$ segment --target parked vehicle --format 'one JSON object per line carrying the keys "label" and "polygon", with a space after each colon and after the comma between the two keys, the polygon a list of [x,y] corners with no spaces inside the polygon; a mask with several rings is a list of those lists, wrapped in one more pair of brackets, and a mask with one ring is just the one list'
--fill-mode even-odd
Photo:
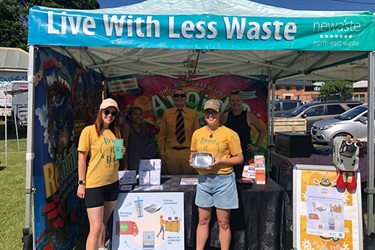
{"label": "parked vehicle", "polygon": [[273,107],[274,111],[274,116],[277,117],[281,117],[289,114],[295,109],[303,105],[304,103],[303,101],[299,100],[276,100],[274,103]]}
{"label": "parked vehicle", "polygon": [[313,123],[314,123],[320,120],[325,119],[333,118],[352,108],[362,104],[361,102],[353,101],[330,101],[326,102],[312,102],[305,104],[294,110],[291,114],[285,117],[298,118],[302,118],[306,119],[306,133],[310,133]]}
{"label": "parked vehicle", "polygon": [[331,144],[334,138],[338,136],[344,136],[348,135],[359,138],[367,137],[367,112],[368,108],[367,104],[362,104],[364,105],[357,106],[345,112],[339,116],[333,119],[327,119],[319,121],[313,124],[311,131],[312,141],[318,144]]}

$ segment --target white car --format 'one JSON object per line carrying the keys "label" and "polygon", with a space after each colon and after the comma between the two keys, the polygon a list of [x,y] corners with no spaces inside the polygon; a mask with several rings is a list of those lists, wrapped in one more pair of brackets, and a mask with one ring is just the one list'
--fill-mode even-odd
{"label": "white car", "polygon": [[333,140],[337,136],[343,136],[350,135],[354,137],[360,138],[367,137],[367,104],[362,104],[364,105],[357,106],[343,113],[337,117],[333,119],[325,119],[314,123],[311,129],[311,134],[313,143],[322,144],[327,144],[331,145]]}

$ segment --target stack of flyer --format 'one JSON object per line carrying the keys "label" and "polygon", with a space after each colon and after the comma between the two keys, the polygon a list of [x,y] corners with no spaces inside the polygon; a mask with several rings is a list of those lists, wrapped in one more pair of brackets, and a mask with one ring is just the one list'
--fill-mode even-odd
{"label": "stack of flyer", "polygon": [[266,184],[266,177],[265,160],[264,155],[256,155],[254,156],[255,174],[255,183],[258,184]]}
{"label": "stack of flyer", "polygon": [[123,191],[128,191],[132,190],[132,184],[136,184],[137,183],[136,170],[120,170],[122,171],[118,171],[119,180],[120,190]]}

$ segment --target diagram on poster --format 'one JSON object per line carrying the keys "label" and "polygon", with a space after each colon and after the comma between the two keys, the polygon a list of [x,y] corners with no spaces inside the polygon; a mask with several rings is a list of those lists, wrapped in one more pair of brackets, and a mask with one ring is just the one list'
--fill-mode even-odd
{"label": "diagram on poster", "polygon": [[113,249],[184,249],[184,199],[183,192],[135,192],[133,193],[120,193],[118,199],[117,204],[114,210],[113,222],[112,245]]}
{"label": "diagram on poster", "polygon": [[307,186],[306,196],[307,210],[307,233],[310,234],[326,236],[331,237],[344,238],[345,234],[344,221],[344,196],[343,192],[339,192],[336,188],[332,187]]}

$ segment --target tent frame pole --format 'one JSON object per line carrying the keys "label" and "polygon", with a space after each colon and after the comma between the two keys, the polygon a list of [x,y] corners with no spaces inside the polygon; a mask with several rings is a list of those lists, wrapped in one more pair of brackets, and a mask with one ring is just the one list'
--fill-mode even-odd
{"label": "tent frame pole", "polygon": [[375,232],[373,221],[374,215],[374,196],[375,192],[374,185],[374,117],[374,92],[375,70],[375,52],[371,52],[369,55],[369,69],[368,94],[368,110],[369,110],[367,114],[368,118],[368,122],[367,133],[368,133],[367,140],[368,177],[367,184],[367,188],[364,190],[367,194],[367,228],[366,232],[368,236],[369,235]]}
{"label": "tent frame pole", "polygon": [[33,45],[30,45],[29,50],[28,76],[28,114],[27,137],[26,162],[26,182],[25,191],[26,197],[25,220],[25,226],[23,230],[23,237],[24,249],[30,249],[32,244],[34,250],[35,248],[35,240],[30,238],[33,236],[30,233],[31,216],[33,208],[32,203],[32,196],[35,191],[35,187],[33,185],[33,181],[32,174],[33,170],[34,150],[34,136],[33,138],[34,130],[34,82],[35,60],[35,49]]}

